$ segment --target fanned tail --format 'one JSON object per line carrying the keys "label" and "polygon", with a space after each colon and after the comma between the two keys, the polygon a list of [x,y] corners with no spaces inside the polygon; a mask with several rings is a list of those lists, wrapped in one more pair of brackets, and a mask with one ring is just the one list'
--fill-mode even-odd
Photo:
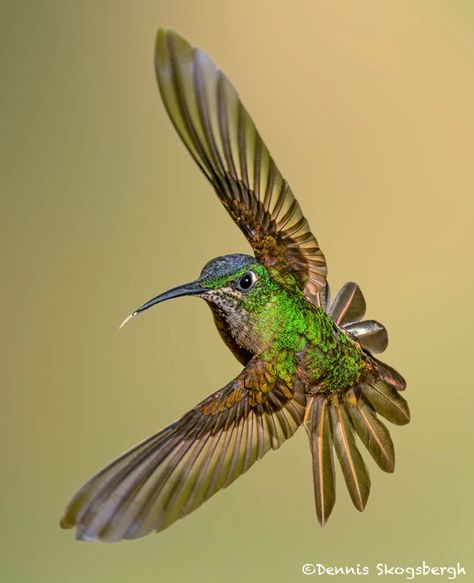
{"label": "fanned tail", "polygon": [[334,394],[316,394],[308,400],[305,425],[309,438],[312,457],[316,514],[321,527],[327,522],[335,503],[334,449],[353,503],[360,512],[365,508],[370,491],[370,479],[368,470],[358,448],[357,439],[361,441],[381,469],[393,473],[395,465],[395,454],[392,440],[385,424],[380,420],[379,415],[396,425],[404,425],[410,421],[409,405],[399,393],[407,387],[404,378],[392,368],[373,357],[371,352],[381,352],[386,348],[388,340],[385,327],[373,320],[361,321],[365,313],[365,302],[359,287],[353,283],[348,283],[340,290],[328,311],[335,322],[360,344],[372,366],[372,372],[355,386],[342,393]]}

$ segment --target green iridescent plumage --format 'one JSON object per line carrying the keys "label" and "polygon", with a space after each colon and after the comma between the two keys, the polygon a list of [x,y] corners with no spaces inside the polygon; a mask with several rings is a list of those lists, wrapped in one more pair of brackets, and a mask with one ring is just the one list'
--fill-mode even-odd
{"label": "green iridescent plumage", "polygon": [[363,354],[356,344],[334,324],[333,320],[321,309],[317,309],[309,303],[299,288],[296,279],[291,275],[279,283],[272,278],[268,270],[257,262],[244,267],[231,274],[202,280],[200,285],[215,290],[219,288],[224,295],[226,287],[250,270],[258,276],[259,284],[235,302],[249,314],[247,327],[254,330],[258,337],[258,342],[261,346],[270,345],[261,354],[262,359],[269,361],[283,360],[279,366],[290,374],[294,374],[297,366],[296,354],[305,350],[305,357],[299,359],[299,365],[305,368],[307,376],[314,382],[324,377],[319,390],[327,393],[341,391],[356,384],[364,368]]}
{"label": "green iridescent plumage", "polygon": [[327,521],[335,502],[335,452],[352,500],[358,510],[364,509],[370,490],[370,478],[356,440],[357,435],[383,471],[393,472],[395,459],[392,440],[379,415],[398,425],[409,422],[408,406],[398,392],[406,387],[403,377],[371,355],[387,347],[386,329],[374,320],[363,321],[366,303],[356,283],[346,283],[331,304],[325,258],[292,192],[279,171],[231,83],[202,50],[193,48],[173,31],[159,31],[156,47],[156,72],[161,96],[176,130],[224,206],[251,244],[256,257],[238,254],[219,257],[207,263],[197,280],[170,290],[145,303],[126,320],[167,299],[192,294],[205,300],[211,309],[217,329],[229,349],[245,367],[238,376],[174,422],[121,456],[93,477],[72,497],[60,524],[65,528],[75,527],[77,539],[112,541],[135,538],[163,529],[194,510],[212,495],[229,485],[271,449],[277,449],[303,424],[308,434],[312,459],[316,513],[321,526]]}

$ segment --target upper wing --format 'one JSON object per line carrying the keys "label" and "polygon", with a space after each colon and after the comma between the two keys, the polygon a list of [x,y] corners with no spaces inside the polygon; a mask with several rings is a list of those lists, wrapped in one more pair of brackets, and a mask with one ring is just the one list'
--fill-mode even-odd
{"label": "upper wing", "polygon": [[232,482],[270,449],[276,449],[297,430],[304,417],[305,397],[299,385],[291,386],[276,375],[270,365],[255,356],[236,379],[200,403],[177,421],[127,452],[87,482],[76,494],[69,504],[61,522],[63,528],[77,527],[77,539],[112,541],[142,537],[153,530],[159,531],[191,512],[212,495]]}
{"label": "upper wing", "polygon": [[160,30],[157,39],[155,64],[159,87],[165,106],[174,125],[191,154],[214,188],[225,207],[250,242],[258,259],[267,266],[289,271],[296,276],[306,296],[314,303],[321,304],[320,293],[325,288],[327,270],[324,256],[292,192],[280,173],[231,83],[202,50],[192,47],[175,32]]}

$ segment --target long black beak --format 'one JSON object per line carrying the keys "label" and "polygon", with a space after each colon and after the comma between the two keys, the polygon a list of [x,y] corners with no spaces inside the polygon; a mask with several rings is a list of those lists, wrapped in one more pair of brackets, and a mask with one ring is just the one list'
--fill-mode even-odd
{"label": "long black beak", "polygon": [[121,329],[128,321],[154,305],[164,301],[182,296],[197,295],[204,293],[207,289],[200,286],[198,281],[194,281],[171,289],[155,297],[148,301],[136,310],[124,320],[120,326]]}

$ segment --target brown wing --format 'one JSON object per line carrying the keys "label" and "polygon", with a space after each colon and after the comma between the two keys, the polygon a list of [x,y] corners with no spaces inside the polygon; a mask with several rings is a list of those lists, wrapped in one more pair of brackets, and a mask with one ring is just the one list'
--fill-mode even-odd
{"label": "brown wing", "polygon": [[276,449],[294,433],[303,420],[305,399],[301,388],[291,386],[278,377],[270,366],[255,356],[240,375],[221,390],[208,397],[177,421],[127,452],[87,482],[77,493],[67,507],[61,523],[62,528],[76,527],[78,539],[112,541],[142,537],[152,531],[159,531],[191,512],[220,489],[226,487],[271,449]]}
{"label": "brown wing", "polygon": [[308,299],[314,303],[321,304],[320,293],[325,289],[327,272],[325,259],[293,194],[280,173],[231,83],[202,50],[192,47],[175,32],[160,30],[157,39],[155,65],[160,92],[171,120],[194,159],[213,186],[218,196],[234,220],[241,229],[254,249],[256,257],[267,266],[288,271],[295,275]]}

